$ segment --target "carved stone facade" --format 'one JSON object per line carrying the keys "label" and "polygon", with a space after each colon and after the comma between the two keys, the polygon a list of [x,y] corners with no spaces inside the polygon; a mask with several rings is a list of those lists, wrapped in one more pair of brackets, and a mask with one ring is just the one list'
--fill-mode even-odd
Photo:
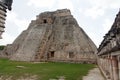
{"label": "carved stone facade", "polygon": [[119,12],[116,16],[115,20],[111,28],[108,33],[104,36],[104,39],[99,47],[98,52],[98,56],[99,56],[98,60],[98,64],[100,68],[101,68],[103,72],[106,76],[108,78],[111,80],[119,80],[120,78],[120,10]]}
{"label": "carved stone facade", "polygon": [[9,54],[9,56],[11,60],[24,61],[56,61],[73,62],[87,62],[87,63],[91,62],[95,62],[96,60],[95,56],[95,52],[98,50],[92,41],[86,34],[81,27],[80,27],[75,19],[71,14],[70,10],[66,9],[62,9],[64,10],[59,10],[52,12],[45,12],[38,15],[36,20],[32,20],[27,30],[23,31],[11,45],[11,47],[5,49],[3,54],[5,53]]}
{"label": "carved stone facade", "polygon": [[12,0],[0,0],[0,40],[2,37],[1,36],[4,31],[5,26],[5,22],[6,18],[7,9],[10,10],[11,10]]}

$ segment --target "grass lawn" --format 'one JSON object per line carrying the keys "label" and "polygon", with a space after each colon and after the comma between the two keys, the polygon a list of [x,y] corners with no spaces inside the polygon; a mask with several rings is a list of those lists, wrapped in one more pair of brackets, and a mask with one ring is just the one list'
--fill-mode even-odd
{"label": "grass lawn", "polygon": [[[37,75],[37,80],[42,80],[57,79],[57,77],[62,76],[66,77],[65,78],[65,80],[82,80],[82,77],[86,75],[87,75],[88,71],[96,66],[92,64],[81,64],[67,63],[63,63],[51,62],[41,63],[37,63],[23,62],[11,61],[7,59],[0,59],[0,76],[12,76],[12,80],[15,80],[22,76],[28,76]],[[23,68],[20,68],[16,66],[23,66]]]}

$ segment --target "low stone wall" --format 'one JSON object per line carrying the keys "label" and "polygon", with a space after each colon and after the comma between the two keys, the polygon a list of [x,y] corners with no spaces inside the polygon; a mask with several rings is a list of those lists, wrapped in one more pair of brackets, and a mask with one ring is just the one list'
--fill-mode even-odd
{"label": "low stone wall", "polygon": [[50,59],[46,61],[53,62],[60,62],[71,63],[75,63],[88,64],[96,64],[97,63],[95,59],[91,59],[90,61],[90,59],[86,59],[76,60],[58,60],[54,59]]}

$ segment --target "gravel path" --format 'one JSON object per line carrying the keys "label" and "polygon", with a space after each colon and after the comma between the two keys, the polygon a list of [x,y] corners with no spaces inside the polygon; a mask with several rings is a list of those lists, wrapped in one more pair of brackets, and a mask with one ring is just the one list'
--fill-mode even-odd
{"label": "gravel path", "polygon": [[105,80],[101,74],[100,70],[98,69],[100,68],[95,68],[91,70],[90,71],[88,75],[83,77],[83,80]]}

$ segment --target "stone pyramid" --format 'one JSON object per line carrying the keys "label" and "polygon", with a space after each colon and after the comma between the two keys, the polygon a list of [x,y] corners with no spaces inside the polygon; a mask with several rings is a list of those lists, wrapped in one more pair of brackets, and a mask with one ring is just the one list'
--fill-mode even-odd
{"label": "stone pyramid", "polygon": [[9,57],[11,60],[24,61],[60,61],[81,62],[86,61],[86,62],[90,61],[95,60],[95,53],[97,50],[96,46],[95,45],[92,41],[78,24],[74,17],[71,14],[70,10],[66,9],[61,9],[63,10],[59,10],[52,12],[44,12],[37,16],[36,20],[32,20],[27,30],[24,30],[16,39],[11,45],[7,46],[5,50],[4,51],[5,54],[9,55]]}

